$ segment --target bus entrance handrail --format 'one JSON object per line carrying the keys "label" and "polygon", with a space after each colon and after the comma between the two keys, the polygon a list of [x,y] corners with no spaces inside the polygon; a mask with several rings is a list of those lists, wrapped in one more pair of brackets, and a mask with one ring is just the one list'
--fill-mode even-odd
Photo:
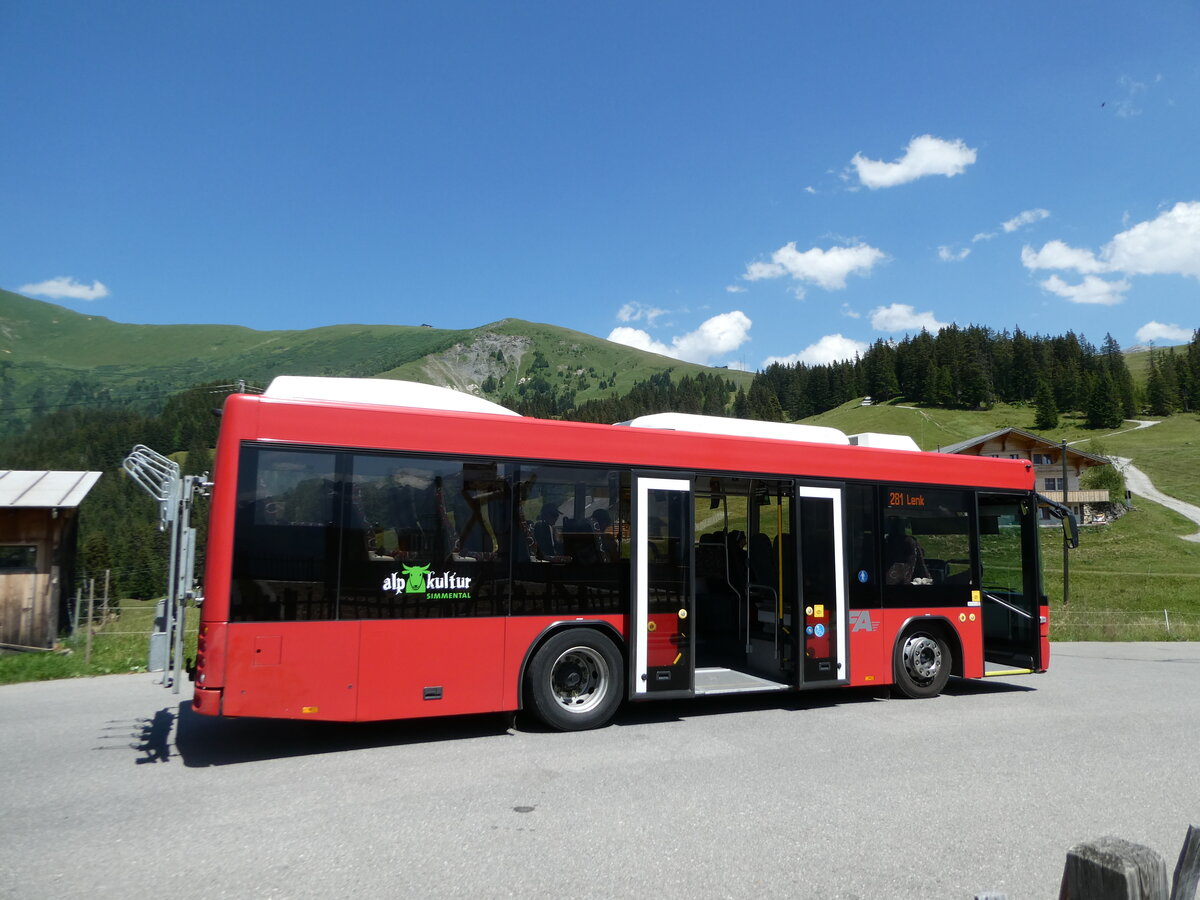
{"label": "bus entrance handrail", "polygon": [[986,591],[982,595],[987,599],[1027,619],[1031,620],[1035,617],[1030,613],[1014,605],[1009,603]]}

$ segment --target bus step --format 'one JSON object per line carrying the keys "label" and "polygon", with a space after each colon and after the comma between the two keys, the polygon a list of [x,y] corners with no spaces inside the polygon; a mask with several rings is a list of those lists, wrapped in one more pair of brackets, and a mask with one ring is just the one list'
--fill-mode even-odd
{"label": "bus step", "polygon": [[995,677],[1016,675],[1033,674],[1035,670],[1027,668],[1013,668],[1011,669],[1005,669],[985,670],[982,677]]}

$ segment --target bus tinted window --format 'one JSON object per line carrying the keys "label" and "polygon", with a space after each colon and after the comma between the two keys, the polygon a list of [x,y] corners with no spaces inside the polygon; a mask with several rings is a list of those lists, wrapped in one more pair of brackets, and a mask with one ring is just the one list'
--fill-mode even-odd
{"label": "bus tinted window", "polygon": [[597,614],[623,611],[629,597],[629,473],[597,468],[521,465],[517,479],[517,536],[514,546],[512,613],[517,614]]}
{"label": "bus tinted window", "polygon": [[231,590],[231,618],[235,621],[265,621],[331,619],[336,617],[337,547],[339,528],[335,510],[337,491],[336,453],[245,448],[241,454]]}
{"label": "bus tinted window", "polygon": [[402,618],[506,614],[509,547],[509,489],[505,466],[493,462],[406,458],[395,454],[347,454],[342,519],[339,618]]}
{"label": "bus tinted window", "polygon": [[880,579],[878,575],[876,489],[873,485],[846,484],[845,501],[847,521],[849,586],[849,600],[851,608],[878,608],[880,604]]}
{"label": "bus tinted window", "polygon": [[889,586],[913,586],[968,585],[972,583],[969,530],[968,493],[960,491],[931,490],[909,486],[888,485],[883,488],[884,512],[883,545],[885,584]]}
{"label": "bus tinted window", "polygon": [[482,461],[440,460],[392,454],[273,449],[247,445],[241,455],[231,591],[231,620],[262,621],[496,615],[507,614],[511,512],[509,477],[504,465]]}

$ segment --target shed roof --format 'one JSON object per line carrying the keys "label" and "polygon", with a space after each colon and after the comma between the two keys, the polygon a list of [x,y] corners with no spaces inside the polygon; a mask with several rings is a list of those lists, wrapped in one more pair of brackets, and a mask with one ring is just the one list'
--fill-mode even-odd
{"label": "shed roof", "polygon": [[0,470],[0,508],[73,508],[78,506],[100,477],[102,472],[78,471],[34,471]]}

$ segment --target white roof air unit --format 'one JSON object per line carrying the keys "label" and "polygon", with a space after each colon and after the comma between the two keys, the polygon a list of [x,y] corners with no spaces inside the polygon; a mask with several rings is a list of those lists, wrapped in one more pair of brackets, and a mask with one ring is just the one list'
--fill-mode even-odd
{"label": "white roof air unit", "polygon": [[289,376],[277,376],[262,395],[274,399],[305,400],[484,413],[515,416],[520,414],[483,398],[451,389],[427,384],[389,379]]}
{"label": "white roof air unit", "polygon": [[616,424],[623,426],[749,437],[764,438],[802,442],[847,445],[849,441],[844,433],[831,427],[784,423],[679,413],[660,413],[642,416]]}

